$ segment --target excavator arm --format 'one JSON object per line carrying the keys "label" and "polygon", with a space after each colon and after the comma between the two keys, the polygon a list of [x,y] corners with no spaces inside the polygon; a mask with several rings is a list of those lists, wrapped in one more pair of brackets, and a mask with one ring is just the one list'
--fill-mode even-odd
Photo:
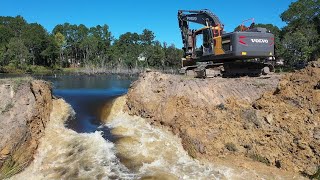
{"label": "excavator arm", "polygon": [[207,10],[179,10],[178,13],[178,17],[180,29],[183,27],[189,28],[188,27],[188,21],[204,25],[205,26],[213,26],[222,25],[222,24],[218,17],[214,14]]}
{"label": "excavator arm", "polygon": [[220,26],[222,30],[223,29],[223,25],[219,19],[216,15],[207,10],[179,10],[178,13],[178,17],[180,32],[181,30],[182,40],[184,45],[183,49],[184,49],[186,55],[192,54],[191,49],[193,47],[193,43],[192,36],[193,32],[189,29],[189,22],[198,23],[196,24],[201,24],[207,27],[211,27]]}

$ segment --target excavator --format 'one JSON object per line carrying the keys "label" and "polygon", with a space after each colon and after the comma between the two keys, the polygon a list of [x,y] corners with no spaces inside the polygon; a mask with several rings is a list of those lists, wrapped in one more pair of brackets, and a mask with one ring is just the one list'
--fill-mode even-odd
{"label": "excavator", "polygon": [[[182,68],[180,69],[180,73],[202,78],[209,77],[224,76],[228,77],[233,76],[259,76],[268,74],[274,70],[273,66],[271,64],[261,61],[274,56],[274,35],[264,28],[256,27],[253,21],[249,28],[241,25],[239,31],[227,33],[224,30],[224,26],[218,17],[210,11],[206,9],[203,10],[178,10],[178,21],[182,37],[184,56],[182,59]],[[199,29],[190,29],[189,23],[194,23],[202,25],[203,27]]]}

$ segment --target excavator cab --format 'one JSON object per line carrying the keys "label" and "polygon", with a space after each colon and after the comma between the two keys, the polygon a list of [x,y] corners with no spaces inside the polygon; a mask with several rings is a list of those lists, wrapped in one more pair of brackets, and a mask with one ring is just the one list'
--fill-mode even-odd
{"label": "excavator cab", "polygon": [[194,38],[195,56],[194,58],[200,58],[200,57],[214,54],[214,50],[213,52],[214,46],[212,34],[209,28],[203,28],[199,30],[198,30],[194,33],[195,37]]}
{"label": "excavator cab", "polygon": [[209,27],[204,27],[194,32],[194,38],[193,43],[194,41],[193,47],[195,47],[195,54],[194,58],[199,58],[203,56],[214,55],[219,55],[224,53],[222,49],[222,39],[221,35],[222,27],[218,25],[219,26]]}

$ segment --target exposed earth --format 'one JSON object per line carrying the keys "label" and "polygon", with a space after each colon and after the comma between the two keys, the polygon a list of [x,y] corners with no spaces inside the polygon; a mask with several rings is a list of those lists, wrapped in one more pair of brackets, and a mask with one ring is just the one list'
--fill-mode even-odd
{"label": "exposed earth", "polygon": [[44,130],[49,119],[52,107],[51,85],[43,81],[38,81],[27,78],[15,78],[8,80],[4,79],[0,80],[0,98],[1,102],[0,107],[0,135],[1,139],[0,144],[0,179],[8,177],[21,171],[33,161],[33,156],[44,133]]}
{"label": "exposed earth", "polygon": [[201,79],[190,78],[183,76],[162,74],[157,72],[150,72],[141,75],[138,81],[133,84],[127,95],[126,111],[133,115],[137,115],[148,119],[150,123],[158,126],[165,127],[181,138],[184,149],[188,151],[189,155],[197,159],[213,162],[218,161],[229,161],[244,167],[253,168],[252,160],[285,171],[303,174],[310,177],[316,173],[320,164],[320,91],[319,87],[320,81],[320,62],[313,62],[306,68],[297,72],[281,75],[272,75],[268,77],[250,78],[246,77],[230,79],[215,78]]}

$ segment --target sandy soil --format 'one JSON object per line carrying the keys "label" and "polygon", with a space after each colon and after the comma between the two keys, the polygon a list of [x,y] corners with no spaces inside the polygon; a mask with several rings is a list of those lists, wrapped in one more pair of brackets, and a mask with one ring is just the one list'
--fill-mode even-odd
{"label": "sandy soil", "polygon": [[153,125],[165,127],[181,137],[184,148],[192,157],[206,161],[229,161],[244,167],[258,168],[254,162],[277,168],[286,171],[311,175],[315,173],[320,163],[320,92],[319,88],[320,78],[320,63],[314,63],[303,70],[281,76],[273,75],[269,77],[224,79],[220,78],[206,79],[196,79],[175,75],[169,75],[153,72],[145,73],[133,84],[128,93],[126,107],[130,114],[144,117]]}

